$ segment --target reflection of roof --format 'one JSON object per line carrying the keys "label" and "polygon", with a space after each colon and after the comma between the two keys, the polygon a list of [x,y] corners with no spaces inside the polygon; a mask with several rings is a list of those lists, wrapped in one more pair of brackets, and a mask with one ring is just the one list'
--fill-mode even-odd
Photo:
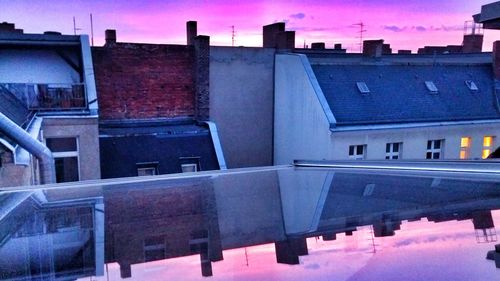
{"label": "reflection of roof", "polygon": [[[0,112],[6,116],[19,126],[25,128],[29,123],[34,115],[32,111],[28,110],[28,108],[9,91],[0,85]],[[4,135],[4,133],[0,131],[0,138],[8,141],[12,147],[15,147],[15,143],[11,139]]]}
{"label": "reflection of roof", "polygon": [[[495,105],[497,101],[493,91],[494,83],[491,65],[379,65],[352,64],[348,65],[329,65],[313,64],[312,67],[328,103],[339,125],[348,124],[352,125],[361,124],[423,122],[492,119],[500,118],[500,114]],[[427,89],[425,81],[433,81],[439,93],[433,94]],[[369,90],[369,94],[361,94],[356,82],[365,82]],[[470,90],[466,83],[469,79],[480,89],[476,91]]]}

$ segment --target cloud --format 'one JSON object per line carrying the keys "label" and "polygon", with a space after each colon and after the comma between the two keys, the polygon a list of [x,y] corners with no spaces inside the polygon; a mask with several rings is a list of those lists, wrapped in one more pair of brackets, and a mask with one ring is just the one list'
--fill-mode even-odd
{"label": "cloud", "polygon": [[416,26],[415,29],[416,30],[420,32],[423,32],[427,30],[428,29],[422,26]]}
{"label": "cloud", "polygon": [[293,14],[289,16],[290,18],[297,19],[301,19],[305,18],[306,15],[304,13],[300,12],[299,13]]}
{"label": "cloud", "polygon": [[403,28],[393,25],[391,25],[389,26],[386,25],[382,27],[384,28],[382,29],[391,31],[396,32],[401,32],[405,30],[407,28],[405,27],[401,27]]}

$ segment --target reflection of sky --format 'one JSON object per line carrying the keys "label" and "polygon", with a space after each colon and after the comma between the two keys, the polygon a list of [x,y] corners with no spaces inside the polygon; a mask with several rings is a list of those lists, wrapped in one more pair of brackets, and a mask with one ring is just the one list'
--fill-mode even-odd
{"label": "reflection of sky", "polygon": [[[372,244],[371,227],[360,227],[353,236],[337,235],[336,241],[324,241],[314,238],[308,238],[309,255],[300,257],[300,265],[295,266],[276,263],[274,244],[270,244],[246,248],[247,256],[244,249],[239,249],[224,251],[224,260],[213,264],[213,276],[209,280],[344,280],[349,281],[380,280],[496,280],[500,272],[495,267],[494,262],[485,259],[486,253],[494,248],[495,243],[477,244],[473,225],[470,220],[435,223],[423,219],[417,222],[403,223],[394,237],[375,238]],[[132,266],[132,280],[161,280],[182,278],[182,280],[208,280],[201,276],[199,255],[147,263]],[[119,280],[119,265],[113,264],[109,266],[111,280]],[[497,226],[500,222],[500,211],[495,211],[492,216]],[[106,281],[106,276],[98,278]]]}
{"label": "reflection of sky", "polygon": [[[357,28],[351,25],[362,20],[366,25],[366,38],[376,39],[383,38],[396,49],[413,49],[425,45],[435,45],[462,44],[463,22],[471,19],[472,15],[479,12],[481,5],[492,2],[491,0],[463,0],[449,1],[445,0],[427,1],[416,0],[402,1],[391,0],[383,1],[373,0],[355,1],[341,0],[323,1],[285,0],[267,1],[258,0],[254,1],[166,1],[162,0],[142,1],[137,0],[117,1],[78,0],[74,1],[62,0],[43,1],[39,0],[0,0],[0,20],[14,22],[27,32],[38,33],[47,30],[56,30],[69,34],[73,33],[73,24],[72,17],[75,16],[82,33],[90,33],[89,13],[93,14],[96,45],[102,45],[104,30],[110,28],[118,29],[118,41],[144,42],[185,43],[185,22],[189,20],[198,20],[199,33],[210,35],[213,45],[231,45],[231,30],[230,26],[234,25],[236,30],[236,45],[260,46],[262,25],[284,20],[291,31],[296,29],[296,44],[301,47],[305,40],[307,44],[317,41],[327,41],[327,47],[333,47],[334,42],[340,42],[350,49],[357,50]],[[485,50],[491,50],[492,41],[499,36],[499,31],[485,31]]]}

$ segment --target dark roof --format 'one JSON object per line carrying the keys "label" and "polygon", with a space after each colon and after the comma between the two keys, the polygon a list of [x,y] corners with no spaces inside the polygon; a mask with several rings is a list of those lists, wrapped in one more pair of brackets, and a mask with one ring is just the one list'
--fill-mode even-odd
{"label": "dark roof", "polygon": [[[345,125],[422,122],[473,120],[494,119],[500,118],[500,114],[496,104],[496,98],[494,90],[494,80],[491,64],[459,65],[367,65],[360,64],[336,65],[331,64],[327,65],[313,64],[312,67],[327,101],[336,119],[338,125]],[[365,82],[371,93],[362,95],[357,88],[356,82]],[[439,92],[435,94],[431,94],[425,85],[425,81],[433,81]],[[479,91],[472,91],[466,86],[465,80],[472,80],[478,87]]]}
{"label": "dark roof", "polygon": [[137,163],[155,163],[158,174],[181,173],[181,164],[194,163],[198,164],[198,170],[215,170],[219,169],[217,157],[210,133],[208,128],[194,124],[182,124],[178,125],[152,126],[150,125],[129,127],[100,128],[100,150],[101,172],[102,178],[111,178],[137,176]]}
{"label": "dark roof", "polygon": [[33,114],[26,106],[9,91],[4,87],[0,84],[0,111],[9,118],[20,127],[25,127],[30,120]]}

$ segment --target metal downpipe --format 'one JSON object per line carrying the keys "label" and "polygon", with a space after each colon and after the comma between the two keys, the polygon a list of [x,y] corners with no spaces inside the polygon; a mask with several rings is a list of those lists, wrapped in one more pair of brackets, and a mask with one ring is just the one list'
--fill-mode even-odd
{"label": "metal downpipe", "polygon": [[1,131],[16,142],[22,147],[35,156],[39,160],[40,172],[40,180],[41,184],[56,183],[55,170],[55,161],[50,150],[42,143],[35,139],[33,137],[2,113],[0,111],[0,131]]}

